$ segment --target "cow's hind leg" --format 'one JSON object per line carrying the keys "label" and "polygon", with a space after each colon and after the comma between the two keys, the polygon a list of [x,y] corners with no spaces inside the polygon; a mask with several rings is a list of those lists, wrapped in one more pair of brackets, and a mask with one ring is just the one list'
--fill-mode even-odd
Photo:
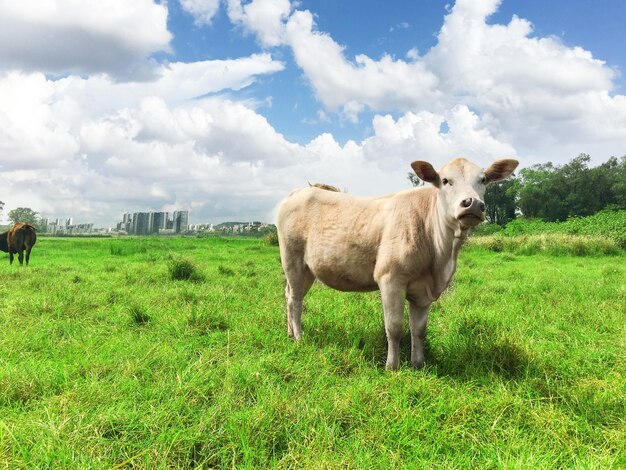
{"label": "cow's hind leg", "polygon": [[303,300],[314,281],[315,277],[306,265],[303,265],[297,269],[290,269],[286,271],[287,283],[285,291],[287,306],[287,329],[288,335],[296,340],[300,339],[302,334],[301,317],[303,306]]}
{"label": "cow's hind leg", "polygon": [[24,258],[24,254],[23,250],[19,250],[18,253],[18,258],[20,265],[23,265]]}
{"label": "cow's hind leg", "polygon": [[14,260],[14,254],[11,250],[9,253],[10,262],[11,266]]}
{"label": "cow's hind leg", "polygon": [[290,282],[286,281],[285,292],[285,299],[287,307],[287,317],[286,315],[287,323],[287,332],[289,337],[293,337],[293,333],[292,326],[290,319],[289,310],[290,288],[289,283]]}
{"label": "cow's hind leg", "polygon": [[30,254],[32,247],[27,247],[26,249],[26,253],[25,258],[26,264],[28,267],[29,262]]}

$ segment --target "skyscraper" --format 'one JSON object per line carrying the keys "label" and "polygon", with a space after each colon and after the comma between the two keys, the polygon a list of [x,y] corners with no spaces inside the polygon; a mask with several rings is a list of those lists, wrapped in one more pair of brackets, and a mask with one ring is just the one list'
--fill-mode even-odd
{"label": "skyscraper", "polygon": [[141,212],[134,214],[133,224],[135,228],[134,234],[139,235],[145,235],[150,233],[149,218],[149,213]]}
{"label": "skyscraper", "polygon": [[176,233],[180,233],[186,231],[188,227],[188,211],[175,211],[173,214],[173,227]]}
{"label": "skyscraper", "polygon": [[153,233],[158,233],[159,230],[167,228],[168,212],[155,212],[153,216],[153,220],[152,229]]}

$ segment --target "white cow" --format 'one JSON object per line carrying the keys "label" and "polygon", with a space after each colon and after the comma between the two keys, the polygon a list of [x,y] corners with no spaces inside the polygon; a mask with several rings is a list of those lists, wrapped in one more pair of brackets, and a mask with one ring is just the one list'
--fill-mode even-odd
{"label": "white cow", "polygon": [[408,299],[411,337],[411,363],[416,369],[424,364],[424,343],[429,307],[447,287],[455,271],[459,252],[471,229],[484,220],[484,193],[487,184],[507,178],[519,164],[515,159],[498,160],[485,170],[465,159],[458,158],[444,166],[438,172],[426,161],[415,161],[411,165],[417,176],[433,186],[405,190],[395,194],[372,198],[358,197],[313,186],[293,191],[279,206],[277,220],[281,259],[286,278],[287,334],[297,340],[302,337],[301,316],[304,298],[316,278],[331,288],[343,291],[381,291],[388,348],[386,368],[396,370],[399,362],[399,342],[402,335],[404,300]]}

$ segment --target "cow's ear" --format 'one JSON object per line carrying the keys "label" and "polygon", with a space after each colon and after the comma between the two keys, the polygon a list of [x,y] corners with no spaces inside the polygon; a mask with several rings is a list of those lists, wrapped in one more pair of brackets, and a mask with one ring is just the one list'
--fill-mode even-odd
{"label": "cow's ear", "polygon": [[422,161],[415,161],[411,163],[411,167],[419,178],[434,185],[436,187],[440,187],[441,181],[439,175],[429,162]]}
{"label": "cow's ear", "polygon": [[519,163],[517,160],[511,159],[502,159],[494,162],[490,167],[485,170],[485,175],[487,179],[487,183],[498,181],[504,179],[510,175],[517,167]]}

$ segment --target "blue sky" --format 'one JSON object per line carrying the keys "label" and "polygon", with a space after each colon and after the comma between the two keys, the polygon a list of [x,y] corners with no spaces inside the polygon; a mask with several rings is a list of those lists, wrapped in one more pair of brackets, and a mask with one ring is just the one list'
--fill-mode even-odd
{"label": "blue sky", "polygon": [[109,0],[80,2],[31,0],[26,6],[11,1],[0,5],[0,174],[4,183],[0,193],[6,211],[25,205],[49,217],[65,217],[112,227],[126,211],[190,210],[190,223],[232,220],[272,220],[274,207],[290,190],[311,181],[323,181],[362,195],[382,194],[407,188],[411,160],[424,159],[438,167],[460,154],[484,165],[497,158],[514,156],[525,166],[547,161],[563,163],[582,152],[591,154],[595,163],[626,154],[626,53],[622,45],[626,3],[620,1],[456,0],[339,1],[239,0]]}
{"label": "blue sky", "polygon": [[[349,58],[362,53],[374,58],[387,54],[404,59],[409,50],[416,48],[423,53],[436,45],[438,32],[453,2],[446,0],[396,0],[391,3],[377,1],[344,0],[340,1],[298,1],[298,9],[314,11],[319,30],[330,34],[335,41],[345,47],[345,54]],[[487,19],[490,24],[507,24],[514,15],[532,21],[534,37],[555,36],[569,46],[580,46],[592,52],[596,57],[621,70],[615,81],[615,91],[623,93],[626,79],[622,72],[626,59],[626,48],[622,47],[624,30],[623,20],[626,16],[626,2],[618,0],[605,0],[599,3],[583,1],[559,0],[509,0],[501,3],[497,11]],[[260,96],[264,93],[274,98],[272,108],[267,107],[263,113],[277,129],[290,139],[304,143],[330,128],[336,138],[343,142],[348,139],[361,139],[371,134],[371,127],[363,126],[363,122],[353,124],[335,119],[330,122],[315,122],[319,105],[294,61],[291,52],[283,48],[272,48],[272,53],[285,62],[287,69],[267,79],[260,80],[244,92]],[[223,4],[210,25],[195,26],[191,13],[186,13],[178,2],[170,2],[168,28],[174,33],[173,46],[175,59],[185,61],[234,58],[258,52],[260,48],[253,35],[245,34],[230,21]]]}

